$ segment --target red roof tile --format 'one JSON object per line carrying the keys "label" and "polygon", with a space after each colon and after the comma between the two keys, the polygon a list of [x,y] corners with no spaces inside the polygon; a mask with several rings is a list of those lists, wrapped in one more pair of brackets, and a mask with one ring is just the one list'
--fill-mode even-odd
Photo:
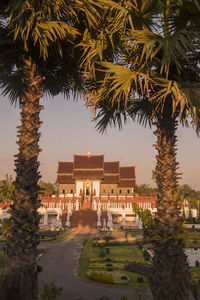
{"label": "red roof tile", "polygon": [[57,175],[57,178],[56,183],[63,184],[71,183],[75,183],[75,182],[72,177],[72,175]]}
{"label": "red roof tile", "polygon": [[104,155],[74,155],[74,169],[103,169],[104,165]]}
{"label": "red roof tile", "polygon": [[102,184],[107,184],[114,183],[118,184],[119,182],[119,175],[108,175],[104,174],[104,181],[103,179]]}
{"label": "red roof tile", "polygon": [[115,173],[119,173],[119,161],[115,161],[117,162],[104,162],[104,173],[110,173],[114,174]]}
{"label": "red roof tile", "polygon": [[62,173],[65,174],[65,173],[68,174],[72,174],[73,172],[73,162],[59,162],[58,165],[58,169],[57,173],[62,174]]}
{"label": "red roof tile", "polygon": [[132,167],[120,167],[120,178],[135,178],[135,168],[134,166]]}
{"label": "red roof tile", "polygon": [[94,169],[90,170],[84,169],[86,170],[74,170],[73,177],[75,179],[102,179],[104,177],[103,170],[96,170]]}

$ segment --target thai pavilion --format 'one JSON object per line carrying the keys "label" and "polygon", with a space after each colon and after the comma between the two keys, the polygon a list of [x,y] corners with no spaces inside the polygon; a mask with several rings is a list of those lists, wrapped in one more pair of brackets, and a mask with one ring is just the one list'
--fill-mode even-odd
{"label": "thai pavilion", "polygon": [[[104,155],[91,155],[89,151],[87,155],[78,155],[74,154],[72,162],[58,162],[57,177],[56,181],[59,185],[59,193],[56,195],[40,195],[41,206],[38,210],[40,217],[40,226],[48,227],[50,226],[53,230],[57,228],[74,227],[87,227],[92,228],[97,227],[103,230],[111,230],[116,227],[133,228],[141,228],[141,222],[135,213],[133,208],[133,204],[137,204],[142,209],[149,209],[154,214],[156,209],[155,208],[156,195],[144,195],[140,196],[133,192],[136,184],[135,166],[120,166],[120,161],[104,161]],[[7,211],[4,210],[3,218],[7,217]]]}
{"label": "thai pavilion", "polygon": [[56,181],[59,185],[59,194],[64,194],[68,195],[73,194],[77,196],[84,194],[86,196],[93,195],[97,196],[102,195],[120,195],[131,194],[134,192],[135,182],[135,166],[120,167],[120,161],[104,162],[104,155],[91,155],[89,151],[87,155],[74,155],[73,162],[58,162],[57,181]]}

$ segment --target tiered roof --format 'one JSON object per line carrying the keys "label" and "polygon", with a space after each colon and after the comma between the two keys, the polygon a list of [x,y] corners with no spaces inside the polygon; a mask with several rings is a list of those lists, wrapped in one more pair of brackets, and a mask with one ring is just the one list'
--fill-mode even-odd
{"label": "tiered roof", "polygon": [[100,180],[104,184],[116,184],[120,187],[135,187],[135,166],[124,167],[120,167],[120,161],[110,162],[104,162],[104,155],[93,155],[87,154],[89,155],[74,155],[74,162],[58,162],[57,180],[56,182],[61,184],[74,183],[78,179],[87,179],[96,180],[94,179]]}
{"label": "tiered roof", "polygon": [[135,186],[135,168],[134,166],[132,167],[120,167],[120,181],[119,186],[122,187],[126,187]]}

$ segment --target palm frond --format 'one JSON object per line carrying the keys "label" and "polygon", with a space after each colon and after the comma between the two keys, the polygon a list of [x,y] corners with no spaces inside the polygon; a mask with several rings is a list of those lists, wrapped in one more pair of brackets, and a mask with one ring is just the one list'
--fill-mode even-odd
{"label": "palm frond", "polygon": [[120,130],[125,122],[126,123],[128,119],[132,119],[133,121],[138,123],[145,127],[147,126],[151,127],[152,108],[152,104],[145,100],[136,99],[133,101],[129,100],[127,107],[125,109],[124,102],[120,102],[120,107],[116,102],[112,103],[105,100],[98,103],[98,104],[95,108],[95,117],[92,121],[96,122],[96,126],[95,126],[100,133],[105,133],[108,127],[114,127],[118,126]]}
{"label": "palm frond", "polygon": [[134,94],[138,94],[142,95],[146,93],[148,94],[149,87],[152,83],[148,73],[149,72],[145,73],[140,70],[134,71],[125,66],[113,64],[114,63],[105,62],[100,65],[105,68],[101,70],[105,73],[105,77],[100,86],[97,90],[95,94],[91,97],[91,101],[95,104],[104,99],[109,99],[110,103],[117,102],[118,104],[122,101],[125,107],[128,105],[128,100],[132,94],[134,98]]}

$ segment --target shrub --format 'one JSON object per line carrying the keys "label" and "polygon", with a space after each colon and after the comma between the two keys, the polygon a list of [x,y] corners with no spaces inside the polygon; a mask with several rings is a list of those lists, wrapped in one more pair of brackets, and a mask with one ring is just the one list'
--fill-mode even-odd
{"label": "shrub", "polygon": [[94,272],[90,275],[90,278],[98,282],[105,283],[114,283],[114,279],[112,275],[113,274],[103,273],[104,272],[100,273]]}
{"label": "shrub", "polygon": [[195,266],[198,267],[200,266],[200,264],[198,260],[195,261]]}
{"label": "shrub", "polygon": [[112,263],[106,263],[107,268],[108,267],[112,267],[113,266]]}
{"label": "shrub", "polygon": [[128,258],[124,257],[111,257],[113,258],[107,257],[103,258],[99,257],[92,257],[94,258],[89,258],[89,261],[92,262],[113,262],[126,263],[124,262],[129,263],[138,263],[146,265],[151,265],[153,264],[149,261],[146,261],[143,259]]}
{"label": "shrub", "polygon": [[122,280],[127,280],[128,282],[128,280],[127,276],[123,275],[119,278]]}
{"label": "shrub", "polygon": [[120,300],[128,300],[128,297],[124,295],[123,294],[120,298]]}
{"label": "shrub", "polygon": [[140,250],[143,248],[143,244],[142,243],[138,241],[137,244]]}
{"label": "shrub", "polygon": [[101,258],[104,258],[105,257],[105,253],[102,249],[99,254],[100,259]]}
{"label": "shrub", "polygon": [[197,273],[193,272],[191,272],[191,281],[190,281],[192,289],[194,296],[197,296],[199,289],[199,285],[200,277]]}
{"label": "shrub", "polygon": [[105,260],[105,262],[111,262],[113,260],[111,258],[107,257]]}
{"label": "shrub", "polygon": [[113,237],[112,237],[108,235],[109,236],[105,236],[105,238],[104,238],[107,243],[110,239],[113,239]]}
{"label": "shrub", "polygon": [[143,283],[144,282],[144,278],[142,277],[138,277],[137,280],[138,283]]}
{"label": "shrub", "polygon": [[53,280],[52,282],[48,283],[44,283],[43,288],[43,292],[41,296],[40,297],[41,300],[55,300],[59,299],[62,293],[63,288],[61,286],[60,288],[56,287],[55,281]]}
{"label": "shrub", "polygon": [[143,254],[145,258],[145,260],[148,260],[149,261],[151,257],[148,251],[144,251]]}

